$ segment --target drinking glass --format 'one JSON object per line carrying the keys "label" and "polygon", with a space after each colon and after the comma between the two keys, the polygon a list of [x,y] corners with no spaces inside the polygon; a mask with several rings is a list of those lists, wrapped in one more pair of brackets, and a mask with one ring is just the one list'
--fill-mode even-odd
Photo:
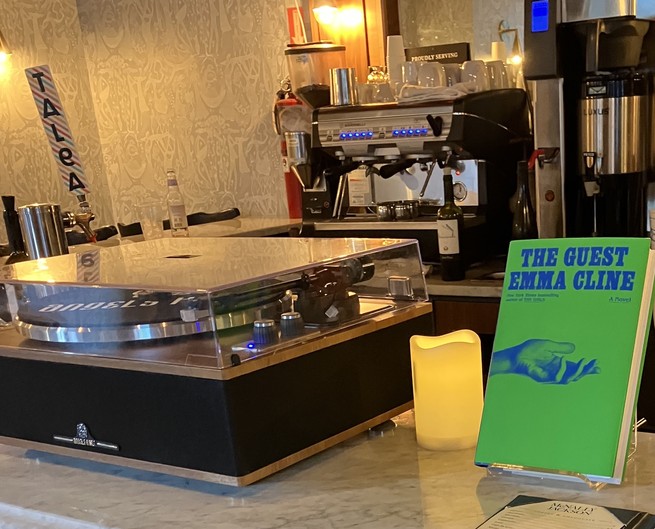
{"label": "drinking glass", "polygon": [[465,61],[462,65],[461,78],[462,82],[473,82],[477,86],[477,90],[480,91],[489,90],[490,86],[488,73],[486,65],[482,60],[473,60],[471,61]]}
{"label": "drinking glass", "polygon": [[445,69],[444,69],[443,65],[437,62],[418,62],[418,74],[417,78],[419,86],[430,87],[435,87],[446,86],[447,82]]}
{"label": "drinking glass", "polygon": [[136,210],[139,222],[140,222],[144,239],[150,240],[164,237],[163,222],[163,217],[164,215],[163,206],[160,202],[153,201],[141,203],[136,205]]}
{"label": "drinking glass", "polygon": [[410,61],[406,61],[401,64],[402,80],[402,84],[417,85],[418,83],[418,63]]}

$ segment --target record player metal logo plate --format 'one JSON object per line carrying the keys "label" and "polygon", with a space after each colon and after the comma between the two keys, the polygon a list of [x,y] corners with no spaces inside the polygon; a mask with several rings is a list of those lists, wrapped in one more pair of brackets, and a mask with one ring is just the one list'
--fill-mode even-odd
{"label": "record player metal logo plate", "polygon": [[53,435],[54,440],[74,445],[91,447],[96,448],[101,448],[115,451],[119,451],[119,447],[117,444],[103,441],[99,441],[95,439],[91,435],[87,426],[83,423],[78,423],[76,427],[76,435],[72,437],[57,435]]}

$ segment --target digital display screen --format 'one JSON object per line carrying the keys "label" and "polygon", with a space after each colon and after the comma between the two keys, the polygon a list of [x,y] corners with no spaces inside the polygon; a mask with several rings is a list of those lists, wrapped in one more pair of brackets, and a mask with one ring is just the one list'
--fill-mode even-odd
{"label": "digital display screen", "polygon": [[549,0],[544,1],[532,1],[532,14],[531,21],[532,19],[531,29],[533,33],[547,32],[549,28]]}

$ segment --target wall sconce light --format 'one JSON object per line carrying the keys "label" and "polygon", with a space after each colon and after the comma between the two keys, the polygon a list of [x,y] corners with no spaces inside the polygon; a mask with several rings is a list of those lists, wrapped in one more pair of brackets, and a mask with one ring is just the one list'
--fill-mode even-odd
{"label": "wall sconce light", "polygon": [[338,8],[335,0],[315,0],[313,10],[314,16],[319,24],[327,25],[332,24],[335,20],[338,12]]}
{"label": "wall sconce light", "polygon": [[508,63],[516,65],[520,65],[523,59],[519,37],[519,32],[517,28],[509,28],[504,20],[500,21],[498,29],[499,38],[504,42],[504,35],[511,34],[514,36],[512,42],[511,51],[508,55],[507,60]]}
{"label": "wall sconce light", "polygon": [[1,31],[0,32],[0,64],[7,62],[11,53],[11,52],[3,35]]}

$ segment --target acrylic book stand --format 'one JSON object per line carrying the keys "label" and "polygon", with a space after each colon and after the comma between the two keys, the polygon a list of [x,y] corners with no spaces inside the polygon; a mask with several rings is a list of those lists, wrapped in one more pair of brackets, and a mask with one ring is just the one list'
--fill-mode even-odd
{"label": "acrylic book stand", "polygon": [[[492,477],[527,477],[543,479],[562,480],[572,482],[583,483],[593,490],[599,490],[609,483],[595,480],[584,474],[562,470],[543,469],[535,467],[497,463],[493,463],[487,466],[487,474]],[[637,420],[635,411],[635,419],[633,424],[629,447],[627,456],[626,465],[634,458],[637,448],[637,434],[638,428],[646,422],[645,419]]]}

